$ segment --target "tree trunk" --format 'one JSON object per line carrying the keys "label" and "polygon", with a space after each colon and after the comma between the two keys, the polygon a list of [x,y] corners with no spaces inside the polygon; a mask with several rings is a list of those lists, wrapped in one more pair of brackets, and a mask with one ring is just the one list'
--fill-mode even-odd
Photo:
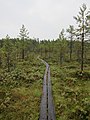
{"label": "tree trunk", "polygon": [[82,48],[81,59],[81,73],[83,73],[83,68],[84,58],[83,60],[84,52],[84,31],[82,34],[82,40],[81,44]]}
{"label": "tree trunk", "polygon": [[83,20],[82,27],[83,25],[82,32],[82,40],[81,44],[82,48],[81,59],[81,73],[83,73],[83,68],[84,58],[83,60],[84,56],[84,32],[85,34],[84,27],[84,12],[83,15]]}

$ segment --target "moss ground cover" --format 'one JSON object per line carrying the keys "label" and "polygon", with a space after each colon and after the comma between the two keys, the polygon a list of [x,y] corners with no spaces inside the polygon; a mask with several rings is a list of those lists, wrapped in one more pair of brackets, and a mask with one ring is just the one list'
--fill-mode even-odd
{"label": "moss ground cover", "polygon": [[7,72],[4,70],[0,69],[0,120],[38,120],[39,117],[40,103],[42,92],[42,84],[43,76],[45,68],[45,67],[40,61],[35,58],[32,59],[27,61],[19,62],[17,64],[16,68],[11,72]]}
{"label": "moss ground cover", "polygon": [[79,74],[79,67],[78,63],[73,63],[75,64],[69,63],[71,64],[67,63],[63,66],[61,67],[57,66],[59,65],[51,64],[51,76],[53,88],[53,93],[55,105],[56,112],[56,116],[57,120],[90,120],[90,67],[89,65],[85,65],[85,69],[83,77]]}

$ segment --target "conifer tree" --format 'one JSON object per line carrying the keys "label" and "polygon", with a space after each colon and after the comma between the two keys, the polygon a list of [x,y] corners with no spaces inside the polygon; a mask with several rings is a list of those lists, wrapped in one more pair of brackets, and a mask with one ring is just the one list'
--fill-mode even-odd
{"label": "conifer tree", "polygon": [[22,27],[20,30],[19,36],[21,40],[22,46],[21,45],[22,49],[22,59],[26,58],[25,57],[25,39],[26,41],[29,37],[28,36],[29,32],[28,31],[23,24]]}
{"label": "conifer tree", "polygon": [[77,31],[77,36],[80,35],[81,37],[81,73],[83,73],[83,69],[84,59],[84,44],[85,36],[87,32],[87,19],[88,13],[87,8],[85,4],[83,4],[81,8],[80,6],[80,9],[79,14],[75,17],[74,18],[77,22],[78,26]]}
{"label": "conifer tree", "polygon": [[7,70],[9,72],[10,72],[11,60],[11,53],[13,48],[12,47],[12,43],[10,39],[9,35],[7,35],[4,41],[4,43],[3,48],[6,60]]}
{"label": "conifer tree", "polygon": [[73,49],[72,51],[73,47],[73,40],[75,33],[74,26],[72,25],[71,24],[67,30],[68,34],[69,32],[70,37],[68,38],[70,38],[70,42],[68,43],[70,43],[69,48],[70,46],[70,62],[72,59],[72,53]]}
{"label": "conifer tree", "polygon": [[62,29],[59,35],[59,39],[57,40],[59,47],[59,51],[60,49],[59,54],[59,58],[60,64],[61,66],[64,60],[67,47],[67,44],[64,32],[65,32],[64,29]]}

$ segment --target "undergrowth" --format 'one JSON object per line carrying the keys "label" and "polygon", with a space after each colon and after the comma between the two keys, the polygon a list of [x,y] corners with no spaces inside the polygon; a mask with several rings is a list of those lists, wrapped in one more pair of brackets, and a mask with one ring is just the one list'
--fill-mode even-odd
{"label": "undergrowth", "polygon": [[90,120],[90,76],[90,71],[88,71],[88,69],[90,70],[90,67],[87,67],[84,72],[83,75],[83,77],[79,75],[80,74],[76,71],[79,71],[79,67],[78,64],[74,64],[70,65],[66,63],[64,66],[60,67],[58,65],[52,64],[51,69],[51,76],[53,88],[53,93],[55,105],[56,115],[57,120]]}
{"label": "undergrowth", "polygon": [[39,116],[40,108],[40,104],[42,92],[42,84],[43,76],[45,68],[45,67],[38,59],[34,58],[27,61],[22,61],[17,63],[16,68],[10,72],[8,72],[5,70],[0,69],[0,120],[38,120]]}

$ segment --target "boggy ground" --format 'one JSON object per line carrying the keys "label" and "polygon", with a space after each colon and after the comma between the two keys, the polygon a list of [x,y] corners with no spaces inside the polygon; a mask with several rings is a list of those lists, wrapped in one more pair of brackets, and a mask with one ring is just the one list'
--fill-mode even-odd
{"label": "boggy ground", "polygon": [[38,120],[39,116],[40,109],[40,105],[42,92],[42,82],[45,69],[45,67],[35,56],[34,58],[27,61],[23,61],[17,63],[16,68],[10,72],[6,72],[5,70],[0,69],[0,120]]}
{"label": "boggy ground", "polygon": [[84,66],[84,73],[83,77],[81,76],[79,71],[80,69],[80,65],[76,62],[74,63],[64,63],[64,65],[60,66],[53,63],[49,63],[51,64],[51,77],[53,88],[53,93],[55,105],[56,115],[57,120],[90,120],[90,65],[86,64]]}

